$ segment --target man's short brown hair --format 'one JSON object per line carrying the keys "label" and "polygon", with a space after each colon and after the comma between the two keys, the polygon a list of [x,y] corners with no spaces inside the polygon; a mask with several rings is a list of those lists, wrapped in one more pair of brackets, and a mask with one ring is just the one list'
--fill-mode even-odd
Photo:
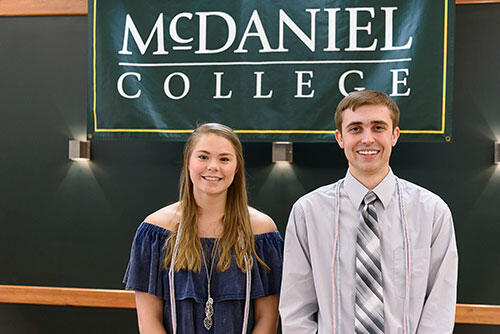
{"label": "man's short brown hair", "polygon": [[359,107],[366,105],[381,105],[386,106],[389,110],[394,129],[398,126],[400,113],[399,109],[393,99],[384,93],[372,90],[361,90],[352,92],[341,100],[337,107],[334,118],[338,130],[342,131],[343,112],[347,109],[350,109],[354,111]]}

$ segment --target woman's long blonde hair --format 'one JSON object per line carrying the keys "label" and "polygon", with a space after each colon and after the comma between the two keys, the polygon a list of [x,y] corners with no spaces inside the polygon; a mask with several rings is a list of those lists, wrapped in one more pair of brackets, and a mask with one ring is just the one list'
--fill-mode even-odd
{"label": "woman's long blonde hair", "polygon": [[232,145],[235,152],[237,165],[234,179],[227,191],[225,210],[222,222],[223,229],[219,241],[217,255],[219,259],[217,266],[217,271],[225,271],[230,267],[233,249],[237,266],[244,272],[246,272],[244,257],[248,256],[250,269],[253,265],[252,254],[263,265],[267,267],[255,252],[254,237],[251,226],[247,199],[244,164],[242,146],[237,136],[229,127],[216,123],[207,123],[198,127],[187,140],[184,150],[184,160],[180,180],[179,200],[180,204],[181,218],[166,241],[165,248],[164,268],[167,268],[170,264],[179,224],[182,224],[182,230],[175,262],[175,270],[190,270],[199,272],[201,267],[201,244],[198,232],[198,207],[193,194],[193,184],[190,178],[189,169],[189,161],[194,148],[201,136],[209,134],[215,134],[228,140]]}

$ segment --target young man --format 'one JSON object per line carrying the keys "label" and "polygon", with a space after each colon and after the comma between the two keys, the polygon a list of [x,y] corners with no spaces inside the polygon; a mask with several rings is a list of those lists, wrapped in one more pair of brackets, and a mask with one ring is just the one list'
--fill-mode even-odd
{"label": "young man", "polygon": [[293,206],[286,231],[283,276],[280,303],[283,333],[335,333],[339,334],[362,333],[392,333],[445,334],[453,332],[456,302],[457,263],[458,259],[451,213],[444,201],[429,191],[395,176],[389,166],[391,151],[399,136],[399,109],[391,98],[380,92],[364,90],[351,93],[341,101],[336,110],[336,140],[345,153],[349,168],[344,179],[322,187],[300,198]]}

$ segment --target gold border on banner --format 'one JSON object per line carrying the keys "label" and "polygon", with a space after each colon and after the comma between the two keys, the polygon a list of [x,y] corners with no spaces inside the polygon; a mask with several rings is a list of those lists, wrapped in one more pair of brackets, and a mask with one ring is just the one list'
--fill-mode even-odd
{"label": "gold border on banner", "polygon": [[[93,0],[93,5],[93,64],[93,104],[94,126],[94,132],[99,133],[107,132],[112,133],[192,133],[195,129],[109,129],[97,127],[96,94],[96,21],[97,0]],[[401,133],[410,134],[445,134],[446,99],[447,85],[446,81],[447,75],[447,56],[448,34],[448,0],[444,0],[444,22],[443,45],[443,66],[442,89],[442,107],[441,130],[401,130]],[[234,129],[234,133],[251,134],[334,134],[336,130],[256,130]]]}

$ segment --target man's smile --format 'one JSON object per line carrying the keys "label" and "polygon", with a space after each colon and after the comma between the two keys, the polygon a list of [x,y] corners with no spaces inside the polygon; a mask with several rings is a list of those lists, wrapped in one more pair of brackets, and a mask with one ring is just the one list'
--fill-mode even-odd
{"label": "man's smile", "polygon": [[372,149],[364,149],[360,150],[355,151],[359,154],[366,156],[372,156],[377,154],[381,151],[380,150]]}

